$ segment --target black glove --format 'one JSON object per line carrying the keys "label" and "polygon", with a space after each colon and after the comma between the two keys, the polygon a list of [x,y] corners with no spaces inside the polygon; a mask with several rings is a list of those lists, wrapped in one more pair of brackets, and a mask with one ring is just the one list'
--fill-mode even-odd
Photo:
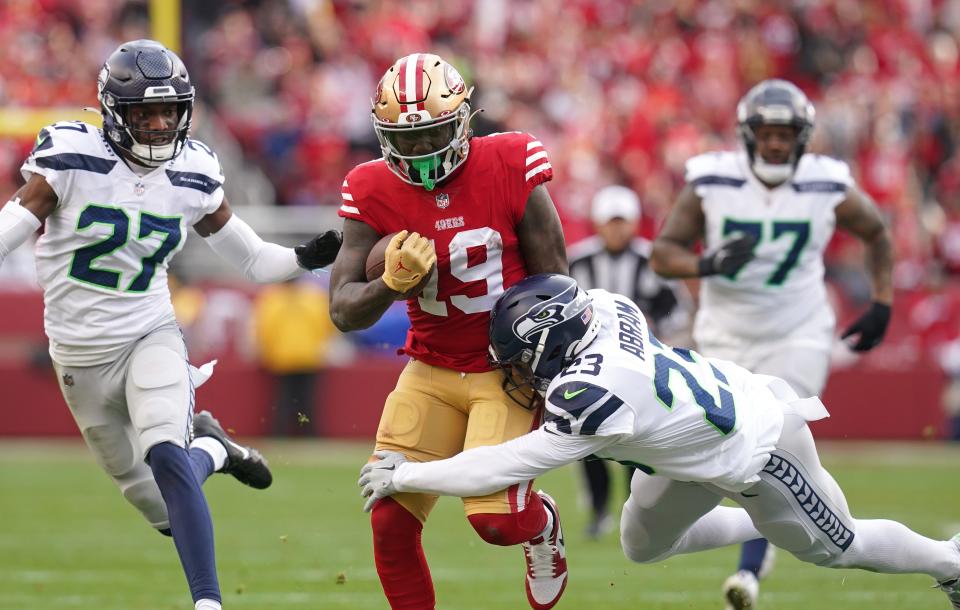
{"label": "black glove", "polygon": [[325,267],[334,261],[342,244],[342,232],[335,230],[329,230],[313,238],[305,244],[299,245],[294,248],[298,264],[302,267],[309,270]]}
{"label": "black glove", "polygon": [[758,238],[748,233],[741,233],[732,236],[701,257],[698,264],[698,272],[701,277],[718,274],[733,276],[755,256],[753,250]]}
{"label": "black glove", "polygon": [[873,302],[869,310],[847,328],[842,336],[842,340],[852,335],[859,333],[859,340],[850,348],[854,351],[861,352],[868,351],[877,346],[883,339],[891,316],[891,306],[883,303]]}

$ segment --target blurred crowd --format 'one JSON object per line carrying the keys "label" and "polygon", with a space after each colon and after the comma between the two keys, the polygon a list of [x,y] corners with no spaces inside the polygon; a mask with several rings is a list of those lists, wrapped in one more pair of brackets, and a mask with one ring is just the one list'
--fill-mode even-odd
{"label": "blurred crowd", "polygon": [[[960,335],[960,152],[960,0],[648,0],[409,0],[403,3],[368,0],[183,0],[183,54],[207,112],[214,112],[275,185],[279,206],[340,205],[339,184],[352,165],[380,155],[370,121],[370,100],[380,76],[395,58],[416,51],[434,51],[454,63],[476,90],[474,107],[486,111],[473,123],[477,134],[503,130],[530,131],[546,144],[556,175],[550,187],[571,242],[589,234],[589,200],[600,187],[612,183],[630,185],[642,198],[642,234],[652,238],[682,183],[684,160],[701,151],[735,147],[735,103],[752,84],[773,76],[791,79],[810,95],[818,112],[812,149],[849,161],[861,186],[874,197],[895,228],[898,288],[916,293],[904,300],[913,335],[938,346]],[[5,0],[0,7],[0,99],[1,106],[96,105],[94,83],[97,66],[120,41],[149,35],[147,3],[121,0]],[[829,252],[829,273],[842,298],[855,307],[868,298],[858,243],[837,237]],[[0,187],[17,183],[16,168],[31,142],[4,140],[0,142]]]}

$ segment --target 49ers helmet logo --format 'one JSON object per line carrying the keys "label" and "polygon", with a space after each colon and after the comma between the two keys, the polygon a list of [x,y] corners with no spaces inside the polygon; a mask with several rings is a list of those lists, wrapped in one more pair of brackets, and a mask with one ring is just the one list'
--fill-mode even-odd
{"label": "49ers helmet logo", "polygon": [[444,77],[445,83],[450,92],[456,95],[463,93],[466,89],[464,80],[457,70],[450,64],[446,64],[444,68]]}

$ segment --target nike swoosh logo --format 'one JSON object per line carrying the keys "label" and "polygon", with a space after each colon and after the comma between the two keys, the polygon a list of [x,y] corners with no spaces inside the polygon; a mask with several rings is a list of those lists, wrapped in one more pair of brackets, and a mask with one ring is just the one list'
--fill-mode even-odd
{"label": "nike swoosh logo", "polygon": [[746,492],[742,492],[741,495],[744,497],[749,498],[756,497],[760,494],[747,494]]}
{"label": "nike swoosh logo", "polygon": [[565,389],[564,395],[564,399],[570,400],[582,393],[586,391],[589,388],[582,388],[574,392],[571,392]]}

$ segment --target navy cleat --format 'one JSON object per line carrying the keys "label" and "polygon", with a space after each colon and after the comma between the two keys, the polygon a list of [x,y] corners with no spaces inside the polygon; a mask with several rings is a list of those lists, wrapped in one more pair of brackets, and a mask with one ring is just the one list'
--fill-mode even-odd
{"label": "navy cleat", "polygon": [[242,483],[256,489],[267,489],[272,483],[272,475],[266,460],[259,452],[252,448],[240,445],[231,439],[210,412],[204,410],[195,415],[193,421],[194,438],[208,436],[214,438],[225,447],[227,454],[227,459],[224,465],[219,471],[231,475]]}

